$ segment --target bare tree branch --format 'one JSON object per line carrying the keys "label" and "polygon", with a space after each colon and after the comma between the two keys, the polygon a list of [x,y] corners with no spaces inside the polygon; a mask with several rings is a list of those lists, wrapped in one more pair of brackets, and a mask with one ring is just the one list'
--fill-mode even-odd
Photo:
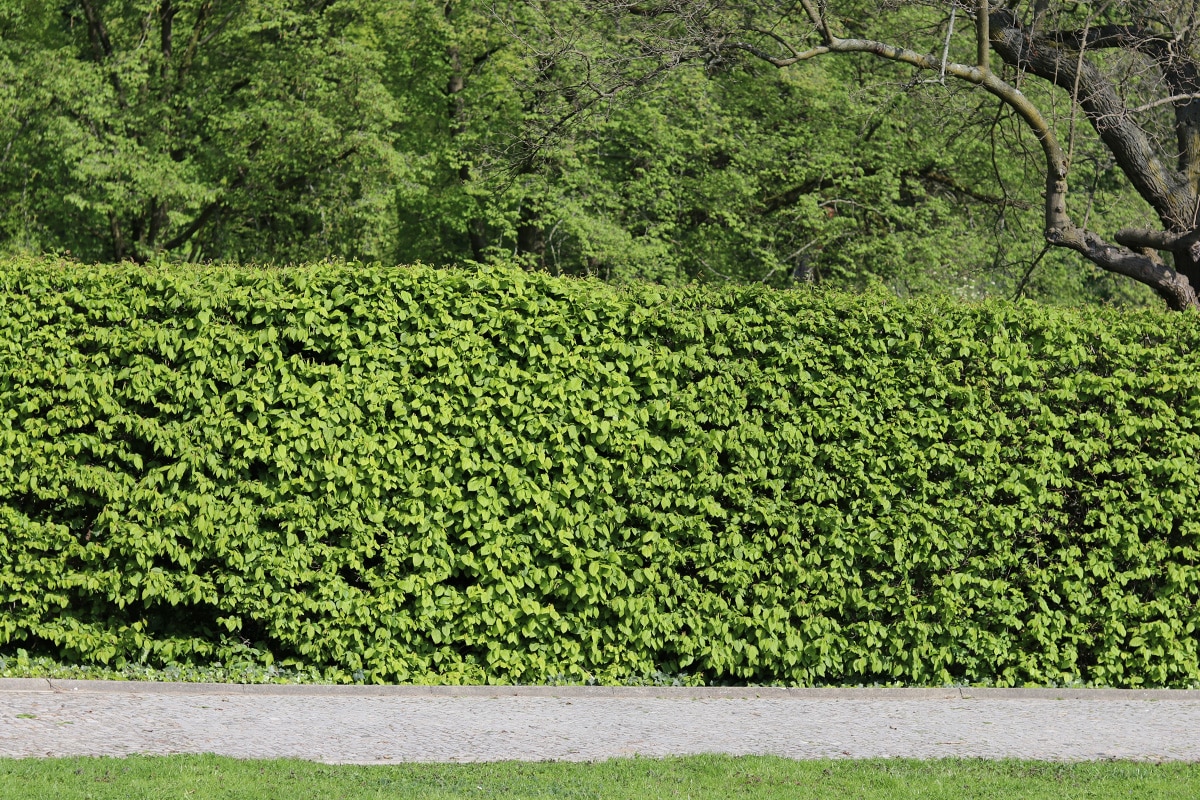
{"label": "bare tree branch", "polygon": [[989,0],[978,0],[977,9],[977,65],[980,69],[985,71],[989,69],[990,30],[989,19]]}
{"label": "bare tree branch", "polygon": [[1135,108],[1129,109],[1130,113],[1142,113],[1161,106],[1176,103],[1200,100],[1200,94],[1176,94],[1144,104]]}

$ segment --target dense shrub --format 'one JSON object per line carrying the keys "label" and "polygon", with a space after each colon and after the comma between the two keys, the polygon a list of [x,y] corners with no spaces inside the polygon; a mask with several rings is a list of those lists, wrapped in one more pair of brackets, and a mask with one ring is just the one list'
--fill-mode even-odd
{"label": "dense shrub", "polygon": [[1185,685],[1200,681],[1200,461],[1200,322],[1193,316],[995,305],[920,304],[815,291],[621,289],[494,268],[472,271],[330,265],[283,269],[89,267],[59,262],[0,262],[0,653],[20,648],[74,662],[215,663],[254,647],[283,664],[320,669],[331,679],[462,682],[623,681],[660,672],[708,682]]}

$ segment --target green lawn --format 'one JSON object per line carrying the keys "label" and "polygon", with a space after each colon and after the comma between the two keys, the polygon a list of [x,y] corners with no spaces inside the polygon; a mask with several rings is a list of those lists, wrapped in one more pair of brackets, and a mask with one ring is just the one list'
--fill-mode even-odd
{"label": "green lawn", "polygon": [[259,800],[326,798],[599,798],[837,798],[945,798],[955,800],[970,798],[1200,798],[1200,764],[1151,764],[1124,762],[1065,764],[1023,761],[942,760],[792,761],[779,758],[707,756],[686,758],[617,760],[593,764],[511,762],[471,765],[422,764],[377,766],[331,766],[299,761],[243,761],[212,756],[0,760],[0,798],[30,800],[173,798],[252,798]]}

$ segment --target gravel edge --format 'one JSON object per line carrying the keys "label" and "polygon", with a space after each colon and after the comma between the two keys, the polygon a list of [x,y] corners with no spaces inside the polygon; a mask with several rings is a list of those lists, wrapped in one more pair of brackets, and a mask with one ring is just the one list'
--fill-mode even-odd
{"label": "gravel edge", "polygon": [[1142,700],[1200,702],[1200,690],[1162,689],[944,687],[940,688],[797,688],[775,687],[632,687],[610,686],[453,686],[274,684],[231,684],[145,681],[82,680],[45,678],[0,678],[0,692],[54,692],[159,695],[215,695],[346,697],[461,697],[484,698],[513,697],[599,698],[659,698],[684,700],[732,699],[859,700],[948,700],[963,699],[1002,700],[1042,699],[1108,701]]}

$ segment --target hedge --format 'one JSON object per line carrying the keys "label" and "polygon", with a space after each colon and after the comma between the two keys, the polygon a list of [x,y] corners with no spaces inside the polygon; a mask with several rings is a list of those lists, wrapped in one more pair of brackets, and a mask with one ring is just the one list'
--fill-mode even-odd
{"label": "hedge", "polygon": [[1196,315],[897,300],[883,295],[739,288],[619,288],[498,268],[468,270],[321,264],[284,269],[94,266],[51,260],[0,261],[0,655],[19,649],[77,664],[218,664],[250,653],[342,681],[474,683],[621,682],[661,673],[700,683],[1189,686],[1200,680],[1200,371]]}

